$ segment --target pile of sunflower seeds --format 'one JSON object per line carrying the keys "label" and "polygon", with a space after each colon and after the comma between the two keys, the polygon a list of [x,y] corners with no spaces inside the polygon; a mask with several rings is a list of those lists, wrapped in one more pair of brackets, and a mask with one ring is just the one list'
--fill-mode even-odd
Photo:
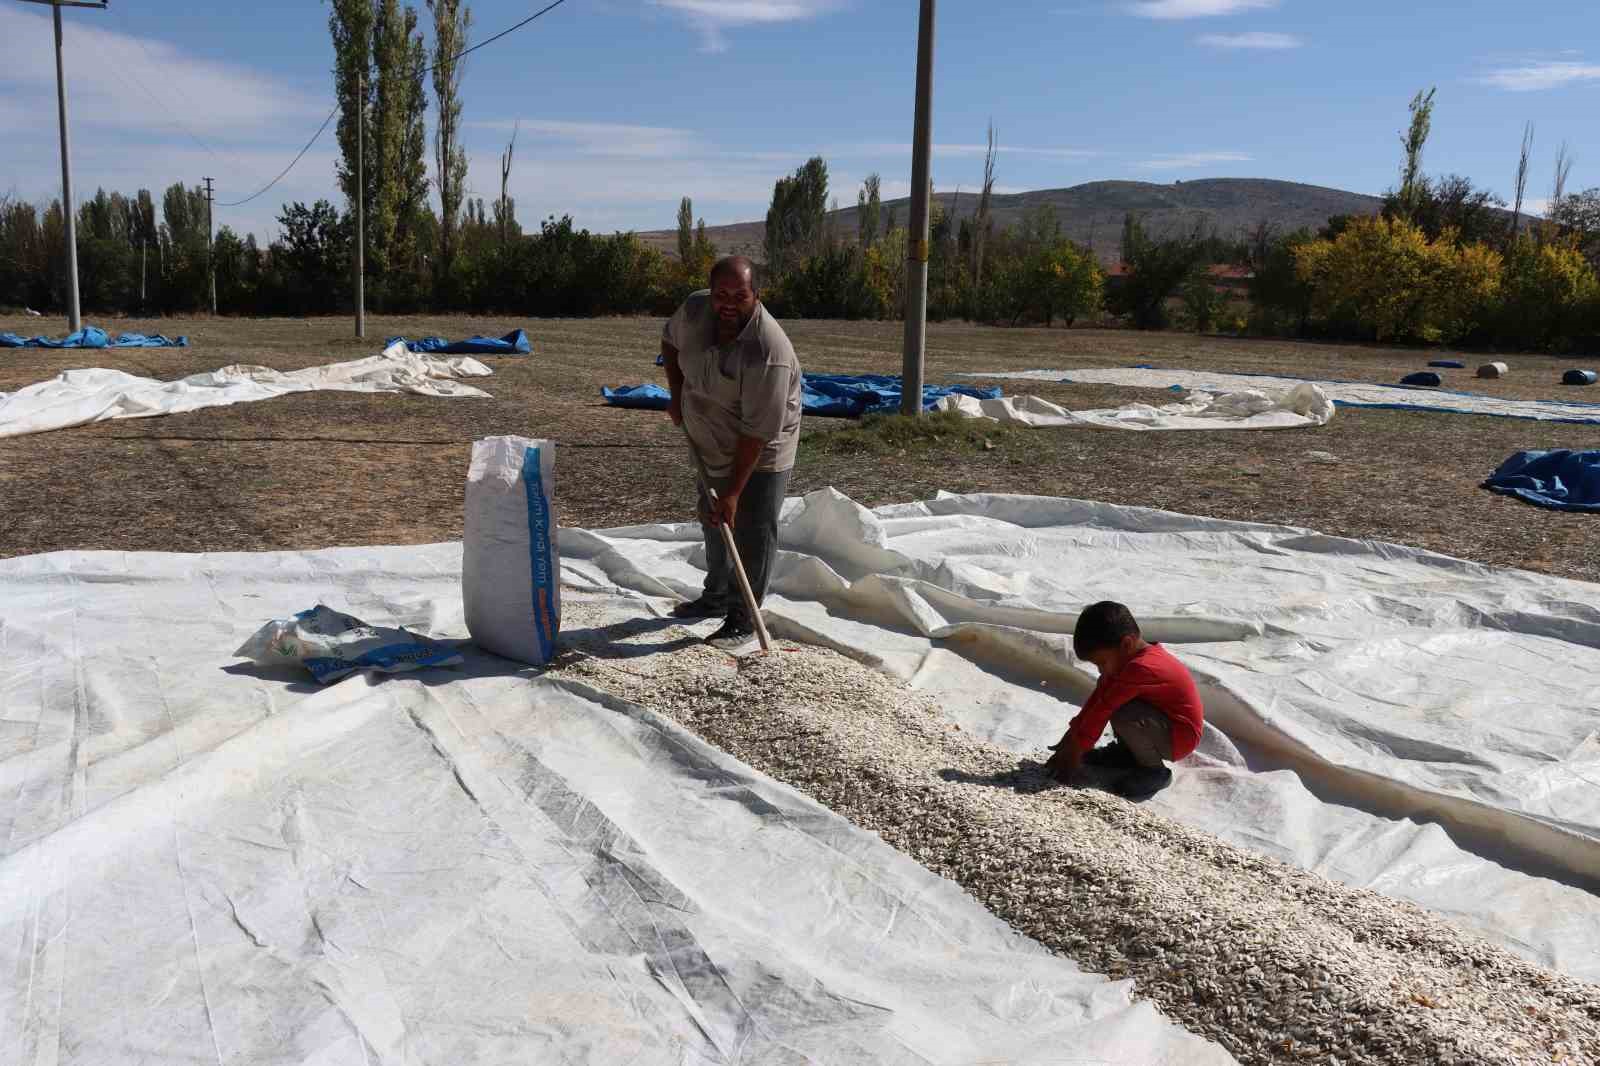
{"label": "pile of sunflower seeds", "polygon": [[1221,1044],[1243,1063],[1413,1064],[1600,1063],[1600,988],[1541,968],[1458,930],[1411,904],[1347,886],[1229,845],[1106,793],[1063,788],[1043,778],[1037,763],[973,739],[947,720],[928,698],[877,672],[825,650],[780,643],[769,656],[739,659],[691,642],[689,631],[650,629],[648,636],[662,651],[626,647],[641,631],[626,625],[587,630],[559,660],[556,670],[668,717],[747,764],[803,792],[964,888],[1014,928],[1094,972],[1133,980],[1136,991],[1186,1027]]}

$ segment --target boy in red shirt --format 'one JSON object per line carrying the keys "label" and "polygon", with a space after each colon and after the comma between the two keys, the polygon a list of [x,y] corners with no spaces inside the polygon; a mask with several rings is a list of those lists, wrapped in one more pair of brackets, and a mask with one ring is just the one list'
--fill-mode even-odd
{"label": "boy in red shirt", "polygon": [[[1127,606],[1104,600],[1083,610],[1075,627],[1073,640],[1076,657],[1095,663],[1100,675],[1096,688],[1075,717],[1044,767],[1047,773],[1074,786],[1097,784],[1133,801],[1147,799],[1170,783],[1172,774],[1163,762],[1185,758],[1199,744],[1204,712],[1195,682],[1185,667],[1159,643],[1147,643]],[[1101,749],[1094,747],[1108,722],[1117,740]]]}

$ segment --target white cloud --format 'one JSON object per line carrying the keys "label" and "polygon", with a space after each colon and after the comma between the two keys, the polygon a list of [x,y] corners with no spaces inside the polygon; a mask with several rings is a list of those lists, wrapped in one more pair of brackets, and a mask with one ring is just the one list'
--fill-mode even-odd
{"label": "white cloud", "polygon": [[1129,10],[1132,14],[1151,19],[1172,20],[1229,15],[1274,7],[1278,0],[1141,0],[1130,5]]}
{"label": "white cloud", "polygon": [[1251,161],[1253,157],[1243,153],[1222,151],[1167,154],[1143,161],[1137,164],[1141,169],[1154,170],[1167,170],[1194,169],[1211,166],[1222,163]]}
{"label": "white cloud", "polygon": [[772,24],[806,20],[830,13],[844,6],[844,0],[650,0],[654,6],[677,12],[688,18],[702,32],[702,50],[709,52],[727,51],[728,43],[723,30],[744,25]]}
{"label": "white cloud", "polygon": [[1293,35],[1273,32],[1246,32],[1235,34],[1208,34],[1200,36],[1197,40],[1202,45],[1227,49],[1276,50],[1296,49],[1302,46],[1303,42]]}
{"label": "white cloud", "polygon": [[[154,38],[138,38],[105,27],[106,13],[94,11],[66,12],[64,36],[68,53],[89,59],[67,64],[69,111],[74,126],[151,131],[159,128],[172,137],[188,140],[185,126],[202,139],[225,143],[247,143],[275,139],[286,120],[297,127],[313,115],[319,120],[332,104],[331,78],[325,94],[310,95],[291,85],[244,66],[204,59]],[[11,41],[0,80],[6,95],[27,109],[38,126],[54,129],[56,121],[56,85],[51,20],[17,5],[0,6],[0,40]],[[311,130],[292,130],[302,143]]]}
{"label": "white cloud", "polygon": [[1532,61],[1519,66],[1501,68],[1490,72],[1479,80],[1485,83],[1508,91],[1521,92],[1546,90],[1580,82],[1600,81],[1600,65],[1589,64],[1573,60]]}

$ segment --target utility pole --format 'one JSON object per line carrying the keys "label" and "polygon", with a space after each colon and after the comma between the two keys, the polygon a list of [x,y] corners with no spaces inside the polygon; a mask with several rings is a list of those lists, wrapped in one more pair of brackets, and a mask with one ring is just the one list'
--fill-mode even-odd
{"label": "utility pole", "polygon": [[364,312],[364,198],[365,194],[364,173],[364,132],[365,108],[364,75],[358,73],[357,142],[357,187],[355,199],[356,227],[356,244],[354,262],[355,318],[355,336],[360,339],[365,337]]}
{"label": "utility pole", "polygon": [[935,0],[921,0],[920,7],[912,170],[910,228],[908,234],[907,288],[902,379],[902,414],[919,418],[922,412],[929,247],[929,218],[932,94],[935,10]]}
{"label": "utility pole", "polygon": [[140,299],[140,313],[144,315],[146,304],[146,273],[147,251],[147,242],[145,237],[141,237],[141,276]]}
{"label": "utility pole", "polygon": [[68,331],[75,332],[81,329],[81,322],[77,262],[75,212],[71,189],[70,158],[67,106],[64,76],[61,6],[104,9],[106,0],[24,0],[28,2],[49,4],[53,10],[61,162],[62,166],[63,209],[68,271]]}
{"label": "utility pole", "polygon": [[208,253],[207,260],[208,268],[211,312],[214,317],[217,312],[216,281],[215,274],[213,224],[212,213],[212,203],[214,198],[213,177],[203,177],[206,187],[208,223]]}

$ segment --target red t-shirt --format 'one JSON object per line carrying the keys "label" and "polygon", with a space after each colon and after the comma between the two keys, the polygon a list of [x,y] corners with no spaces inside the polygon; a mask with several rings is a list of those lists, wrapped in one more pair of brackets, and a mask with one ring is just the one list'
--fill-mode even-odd
{"label": "red t-shirt", "polygon": [[1183,759],[1198,746],[1203,722],[1203,706],[1194,680],[1182,663],[1158,643],[1150,643],[1114,674],[1100,679],[1095,689],[1068,727],[1068,736],[1080,753],[1086,753],[1095,745],[1113,714],[1131,700],[1143,700],[1163,712],[1171,720],[1173,760]]}

